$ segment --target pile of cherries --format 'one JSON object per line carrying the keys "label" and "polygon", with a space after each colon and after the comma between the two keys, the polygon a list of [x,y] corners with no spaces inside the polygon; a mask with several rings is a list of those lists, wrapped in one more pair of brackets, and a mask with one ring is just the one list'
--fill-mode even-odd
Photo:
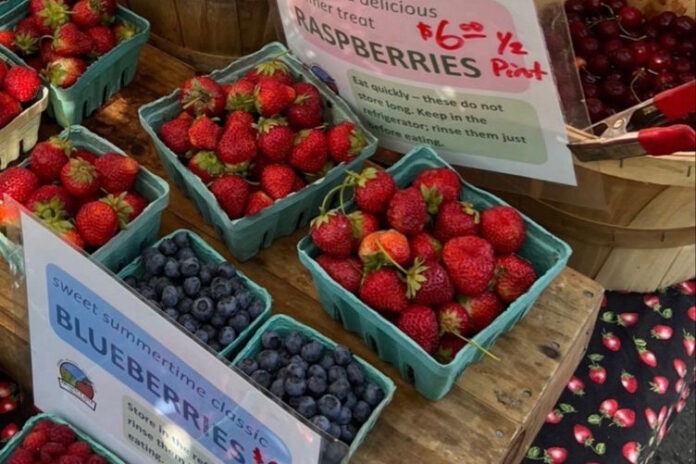
{"label": "pile of cherries", "polygon": [[591,120],[595,122],[650,98],[663,91],[694,80],[694,61],[696,57],[696,23],[693,18],[667,11],[648,17],[637,8],[627,5],[626,0],[566,0],[565,8],[587,105]]}

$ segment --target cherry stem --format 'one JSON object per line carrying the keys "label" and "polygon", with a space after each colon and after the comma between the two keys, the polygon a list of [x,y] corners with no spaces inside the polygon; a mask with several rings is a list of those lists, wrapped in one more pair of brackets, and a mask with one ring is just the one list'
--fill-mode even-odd
{"label": "cherry stem", "polygon": [[460,334],[454,332],[450,332],[456,337],[472,345],[494,360],[499,362],[502,360],[483,347],[478,343],[472,339],[465,337]]}

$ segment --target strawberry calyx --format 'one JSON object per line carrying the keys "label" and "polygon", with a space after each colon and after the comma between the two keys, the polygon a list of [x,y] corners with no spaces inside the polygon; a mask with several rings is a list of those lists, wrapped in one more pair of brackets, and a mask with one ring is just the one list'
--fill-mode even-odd
{"label": "strawberry calyx", "polygon": [[85,160],[78,158],[69,159],[69,166],[68,175],[75,183],[80,184],[89,185],[93,183],[99,175],[95,167]]}
{"label": "strawberry calyx", "polygon": [[223,173],[226,175],[230,174],[234,174],[239,175],[243,177],[246,176],[250,166],[250,161],[243,161],[243,162],[232,164],[224,164],[223,169]]}
{"label": "strawberry calyx", "polygon": [[129,22],[125,21],[118,25],[116,30],[116,34],[117,43],[121,43],[134,37],[138,32],[138,28],[133,24]]}
{"label": "strawberry calyx", "polygon": [[[334,168],[335,164],[329,160],[319,171],[312,173],[303,173],[308,182],[312,183],[326,176],[330,170]],[[343,204],[343,201],[340,202]]]}
{"label": "strawberry calyx", "polygon": [[293,142],[294,146],[296,146],[302,143],[311,133],[312,129],[304,129],[297,132]]}
{"label": "strawberry calyx", "polygon": [[359,155],[367,145],[367,140],[362,131],[355,129],[351,132],[349,137],[350,143],[350,147],[349,153],[354,156]]}
{"label": "strawberry calyx", "polygon": [[100,200],[104,203],[112,207],[117,214],[119,222],[119,229],[126,229],[130,218],[134,211],[133,207],[125,200],[128,192],[123,192],[117,195],[111,194]]}
{"label": "strawberry calyx", "polygon": [[435,216],[438,212],[441,204],[443,200],[443,198],[439,191],[436,187],[429,187],[423,183],[420,187],[421,193],[426,202],[428,213]]}
{"label": "strawberry calyx", "polygon": [[297,95],[297,96],[293,102],[293,104],[298,105],[303,105],[311,99],[313,97],[307,92]]}
{"label": "strawberry calyx", "polygon": [[210,151],[200,151],[191,159],[198,169],[207,173],[212,177],[216,177],[221,175],[225,169],[224,166],[214,152]]}
{"label": "strawberry calyx", "polygon": [[267,77],[271,77],[278,73],[289,73],[289,69],[286,64],[279,60],[280,56],[282,56],[286,53],[284,53],[269,61],[259,64],[254,68],[257,74],[263,76]]}
{"label": "strawberry calyx", "polygon": [[70,12],[68,6],[61,1],[53,0],[47,0],[44,4],[42,10],[37,13],[38,16],[43,19],[43,24],[48,27],[55,29],[69,21]]}
{"label": "strawberry calyx", "polygon": [[[405,272],[407,289],[407,296],[410,300],[415,297],[417,293],[421,288],[423,283],[427,282],[427,278],[423,275],[429,268],[429,266],[424,265],[424,260],[420,257],[415,260],[413,265],[409,270]],[[399,268],[398,264],[394,263]]]}
{"label": "strawberry calyx", "polygon": [[254,126],[257,130],[259,134],[268,134],[273,128],[288,125],[286,118],[279,116],[274,116],[269,118],[260,117],[258,121]]}
{"label": "strawberry calyx", "polygon": [[48,142],[54,147],[61,149],[67,157],[70,157],[74,150],[74,146],[70,140],[66,138],[62,138],[59,136],[54,136],[49,138]]}
{"label": "strawberry calyx", "polygon": [[67,211],[65,210],[65,206],[61,200],[57,197],[52,197],[51,199],[45,202],[37,202],[33,204],[34,211],[35,215],[42,219],[48,220],[53,219],[63,219],[68,217]]}
{"label": "strawberry calyx", "polygon": [[27,33],[18,33],[15,37],[14,42],[14,46],[21,54],[26,55],[32,55],[38,51],[38,44],[39,42],[37,38]]}
{"label": "strawberry calyx", "polygon": [[338,214],[338,210],[334,209],[335,210],[325,211],[324,206],[320,210],[320,215],[313,219],[310,224],[312,228],[319,228],[323,226],[328,224],[331,220],[334,217]]}
{"label": "strawberry calyx", "polygon": [[364,217],[362,211],[357,211],[352,213],[347,216],[350,221],[352,234],[355,239],[359,239],[362,235],[362,232],[364,228]]}
{"label": "strawberry calyx", "polygon": [[61,235],[75,228],[73,223],[67,220],[58,218],[45,218],[43,221],[52,231],[59,235]]}
{"label": "strawberry calyx", "polygon": [[376,179],[378,175],[378,170],[373,167],[368,167],[363,169],[361,173],[357,173],[353,171],[347,170],[346,173],[346,177],[344,182],[347,186],[354,187],[365,187],[368,181]]}
{"label": "strawberry calyx", "polygon": [[592,368],[599,368],[602,366],[598,363],[601,362],[604,358],[604,356],[600,354],[594,353],[587,356],[590,361],[590,363],[589,367]]}

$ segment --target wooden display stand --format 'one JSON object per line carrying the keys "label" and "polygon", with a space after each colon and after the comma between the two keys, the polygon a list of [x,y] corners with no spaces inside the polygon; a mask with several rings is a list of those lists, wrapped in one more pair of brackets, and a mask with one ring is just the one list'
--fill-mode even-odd
{"label": "wooden display stand", "polygon": [[[347,332],[323,311],[309,274],[297,259],[296,242],[307,233],[306,229],[279,240],[250,261],[238,265],[245,274],[269,290],[274,299],[273,313],[287,314],[315,328],[339,343],[345,344],[393,379],[397,386],[396,395],[352,462],[362,464],[426,463],[431,464],[486,464],[519,462],[583,356],[593,331],[603,293],[601,285],[568,268],[545,291],[525,319],[495,344],[492,351],[503,360],[497,362],[487,358],[467,369],[453,390],[440,402],[432,403],[422,397],[402,379],[395,368],[383,362],[354,334]],[[150,170],[166,178],[153,146],[140,126],[137,114],[138,107],[171,92],[194,74],[190,67],[147,44],[142,53],[139,72],[134,83],[110,100],[96,115],[84,122],[85,126],[122,148]],[[0,296],[0,365],[25,385],[30,385],[30,361],[25,307],[14,292],[3,292]],[[233,261],[212,226],[205,223],[192,202],[177,189],[172,187],[170,206],[163,216],[161,234],[186,227],[198,233],[220,252]],[[0,288],[9,290],[11,281],[6,264],[0,265]],[[46,120],[42,128],[42,138],[59,133],[59,127]]]}

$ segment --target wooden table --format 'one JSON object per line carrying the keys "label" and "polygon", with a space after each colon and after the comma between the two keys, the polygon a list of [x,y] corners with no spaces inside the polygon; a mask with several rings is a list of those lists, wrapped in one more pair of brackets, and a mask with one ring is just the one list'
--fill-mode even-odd
{"label": "wooden table", "polygon": [[[336,341],[347,345],[394,380],[397,386],[396,396],[352,461],[359,464],[444,463],[518,463],[583,355],[593,330],[603,291],[600,285],[570,269],[565,269],[560,276],[544,293],[526,318],[509,333],[501,337],[492,350],[503,361],[497,362],[487,358],[469,368],[452,391],[440,402],[432,403],[422,397],[400,377],[396,369],[381,360],[354,334],[347,332],[322,310],[309,274],[298,261],[295,244],[308,231],[302,230],[276,242],[253,259],[239,266],[248,276],[267,288],[274,298],[273,312],[287,314],[315,328]],[[84,125],[122,148],[151,170],[166,178],[153,147],[138,121],[137,108],[172,91],[193,73],[188,67],[153,47],[146,46],[142,54],[139,73],[134,83],[116,96]],[[25,309],[12,293],[2,292],[0,296],[0,364],[26,384],[30,384],[28,338]],[[212,227],[205,223],[192,202],[172,185],[170,206],[163,217],[161,234],[180,228],[193,229],[228,258],[232,259]],[[6,266],[0,267],[0,289],[9,288],[10,280]],[[47,120],[42,127],[43,136],[50,136],[60,129]]]}

